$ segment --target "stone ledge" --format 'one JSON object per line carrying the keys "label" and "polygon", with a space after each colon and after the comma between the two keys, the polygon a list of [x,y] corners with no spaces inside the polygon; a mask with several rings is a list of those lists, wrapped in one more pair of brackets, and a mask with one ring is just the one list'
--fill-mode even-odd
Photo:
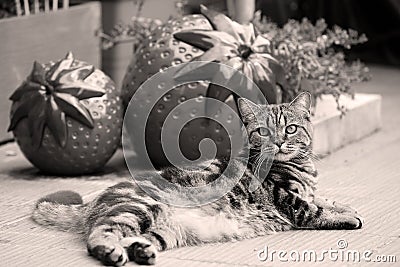
{"label": "stone ledge", "polygon": [[314,126],[314,151],[319,154],[325,155],[334,151],[348,144],[361,139],[378,130],[381,126],[381,96],[376,94],[355,94],[354,99],[344,95],[340,99],[340,103],[345,106],[348,110],[345,116],[341,116],[341,113],[336,109],[337,104],[332,96],[324,95],[317,103],[314,117],[312,119]]}
{"label": "stone ledge", "polygon": [[[374,132],[381,127],[381,96],[374,94],[356,94],[354,100],[348,97],[342,97],[341,101],[348,109],[347,115],[341,117],[340,113],[336,108],[336,103],[332,96],[323,96],[317,104],[315,115],[311,118],[314,125],[314,151],[319,154],[324,155],[328,154],[350,143],[357,141]],[[25,170],[27,176],[34,176],[37,171],[24,157],[15,142],[6,145],[0,146],[0,177],[6,173],[12,173],[14,169],[21,169]],[[116,172],[120,172],[125,169],[123,155],[120,149],[107,165],[105,173],[110,176],[112,168]]]}

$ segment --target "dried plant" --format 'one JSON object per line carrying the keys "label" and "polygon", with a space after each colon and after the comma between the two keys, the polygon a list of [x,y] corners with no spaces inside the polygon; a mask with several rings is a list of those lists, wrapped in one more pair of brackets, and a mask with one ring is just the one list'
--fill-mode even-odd
{"label": "dried plant", "polygon": [[120,43],[124,43],[128,42],[133,44],[135,50],[141,44],[142,40],[146,39],[151,33],[155,28],[162,24],[161,21],[147,18],[139,17],[133,17],[130,23],[120,23],[114,26],[112,30],[108,33],[100,32],[99,35],[102,39],[102,48],[105,50],[109,49],[116,45]]}
{"label": "dried plant", "polygon": [[[292,93],[291,98],[295,96],[299,91],[309,91],[315,99],[324,94],[329,94],[334,96],[339,110],[343,113],[347,110],[340,103],[339,99],[342,94],[348,94],[353,95],[350,84],[356,82],[366,81],[370,79],[368,68],[359,61],[348,63],[345,60],[345,56],[342,50],[349,49],[354,45],[366,42],[368,38],[363,34],[359,35],[355,30],[345,30],[336,25],[330,30],[323,19],[318,20],[314,25],[307,18],[300,21],[291,20],[285,24],[282,28],[265,18],[261,18],[260,13],[257,13],[253,22],[266,38],[271,40],[274,54],[285,68],[288,82]],[[283,101],[289,101],[292,99],[283,99]]]}
{"label": "dried plant", "polygon": [[131,19],[130,23],[119,23],[114,26],[112,30],[108,33],[100,32],[99,35],[102,39],[102,48],[105,50],[109,49],[116,45],[120,43],[124,43],[128,42],[133,44],[134,51],[138,48],[142,41],[150,35],[153,29],[154,29],[163,23],[159,20],[156,20],[142,17],[141,15],[145,1],[146,0],[133,0],[133,4],[136,8],[136,12],[135,16]]}

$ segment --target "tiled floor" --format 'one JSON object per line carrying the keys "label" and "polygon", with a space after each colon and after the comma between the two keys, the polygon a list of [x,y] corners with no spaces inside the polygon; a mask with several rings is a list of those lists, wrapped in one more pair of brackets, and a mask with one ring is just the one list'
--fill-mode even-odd
{"label": "tiled floor", "polygon": [[[318,255],[325,250],[338,249],[337,241],[347,242],[347,248],[339,251],[355,250],[359,251],[372,250],[371,260],[378,255],[397,255],[397,266],[400,266],[400,202],[399,198],[400,176],[400,70],[381,67],[373,67],[374,81],[357,86],[357,90],[362,92],[379,93],[383,95],[382,112],[383,127],[380,131],[356,143],[347,146],[318,162],[320,177],[320,193],[330,198],[351,204],[365,217],[366,223],[363,229],[355,231],[299,231],[287,232],[239,242],[184,248],[161,253],[157,266],[272,266],[283,264],[275,256],[274,260],[259,261],[257,252],[267,245],[269,250],[284,250],[288,252],[296,250],[301,253],[305,250],[315,250]],[[87,199],[106,187],[128,176],[120,153],[115,156],[102,175],[70,179],[47,177],[38,174],[21,155],[15,144],[8,144],[0,148],[0,266],[99,266],[98,262],[88,257],[83,243],[76,234],[48,230],[33,223],[29,217],[34,201],[43,195],[59,189],[71,189],[80,192]],[[367,264],[342,262],[340,258],[334,264],[339,266]],[[326,255],[323,265],[333,265],[332,261]],[[382,266],[396,266],[396,263],[381,263]],[[308,266],[311,264],[302,262],[298,264]],[[132,262],[127,266],[135,266]],[[368,263],[372,266],[378,263]]]}

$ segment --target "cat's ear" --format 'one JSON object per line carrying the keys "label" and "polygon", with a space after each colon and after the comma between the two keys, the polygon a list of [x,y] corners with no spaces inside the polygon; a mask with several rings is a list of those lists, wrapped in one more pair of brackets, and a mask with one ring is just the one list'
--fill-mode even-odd
{"label": "cat's ear", "polygon": [[308,113],[312,112],[311,111],[311,94],[307,92],[301,92],[289,105],[289,106],[299,110],[302,110]]}
{"label": "cat's ear", "polygon": [[239,98],[237,104],[238,102],[238,106],[239,112],[243,121],[244,122],[248,122],[253,119],[255,118],[255,113],[260,109],[258,105],[249,100],[245,98]]}

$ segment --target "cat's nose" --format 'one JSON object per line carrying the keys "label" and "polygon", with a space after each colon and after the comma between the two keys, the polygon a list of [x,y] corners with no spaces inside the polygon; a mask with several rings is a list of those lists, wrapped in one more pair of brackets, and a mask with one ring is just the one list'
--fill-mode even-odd
{"label": "cat's nose", "polygon": [[281,151],[281,145],[283,144],[275,144],[274,148],[274,152],[275,154]]}

